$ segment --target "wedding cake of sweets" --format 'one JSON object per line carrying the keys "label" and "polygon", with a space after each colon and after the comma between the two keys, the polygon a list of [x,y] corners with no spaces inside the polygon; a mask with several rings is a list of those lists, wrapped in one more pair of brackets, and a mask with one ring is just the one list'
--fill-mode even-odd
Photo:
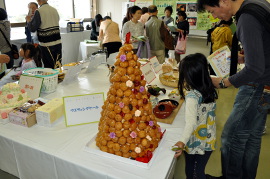
{"label": "wedding cake of sweets", "polygon": [[102,151],[127,158],[131,158],[141,162],[148,163],[152,156],[152,152],[157,148],[162,136],[161,128],[158,124],[152,111],[152,106],[150,100],[149,102],[150,95],[145,87],[146,83],[140,69],[141,65],[136,54],[133,53],[131,44],[126,44],[118,50],[119,52],[116,58],[114,74],[111,79],[112,83],[108,92],[107,97],[103,105],[96,140],[96,144],[100,149]]}
{"label": "wedding cake of sweets", "polygon": [[[25,90],[20,88],[19,84],[13,83],[8,83],[1,88],[0,93],[0,119],[1,123],[6,123],[8,119],[8,114],[13,108],[18,107],[25,103],[29,99]],[[3,122],[4,121],[6,122]]]}

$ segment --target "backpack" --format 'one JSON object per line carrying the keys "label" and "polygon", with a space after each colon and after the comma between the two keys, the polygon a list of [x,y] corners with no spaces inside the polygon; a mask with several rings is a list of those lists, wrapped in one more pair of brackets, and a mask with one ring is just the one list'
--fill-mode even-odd
{"label": "backpack", "polygon": [[[257,4],[251,3],[244,5],[243,7],[239,9],[235,16],[236,18],[236,22],[237,22],[241,15],[241,14],[246,13],[251,15],[255,17],[265,28],[269,33],[270,31],[270,11],[268,11],[263,7]],[[238,40],[235,32],[234,36],[233,37],[232,47],[231,58],[230,72],[230,76],[235,74],[237,72],[238,54]]]}

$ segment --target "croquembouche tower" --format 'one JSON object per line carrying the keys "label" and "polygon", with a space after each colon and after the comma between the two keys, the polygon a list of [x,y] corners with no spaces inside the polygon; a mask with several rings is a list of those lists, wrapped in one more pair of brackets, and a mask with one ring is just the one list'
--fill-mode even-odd
{"label": "croquembouche tower", "polygon": [[141,65],[136,54],[133,53],[131,44],[127,43],[119,49],[119,52],[116,58],[115,67],[115,72],[110,81],[112,83],[108,92],[106,100],[103,105],[98,130],[99,130],[96,139],[96,144],[102,151],[128,158],[138,159],[147,158],[150,159],[142,162],[147,162],[151,159],[152,153],[158,146],[158,144],[162,137],[161,129],[156,120],[152,110],[152,106],[149,100],[150,96],[145,86],[146,82],[140,68]]}

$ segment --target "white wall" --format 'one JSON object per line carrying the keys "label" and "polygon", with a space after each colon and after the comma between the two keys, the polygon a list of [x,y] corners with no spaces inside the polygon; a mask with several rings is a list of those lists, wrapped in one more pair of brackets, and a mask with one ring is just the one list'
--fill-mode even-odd
{"label": "white wall", "polygon": [[98,5],[97,9],[99,10],[96,12],[102,15],[102,17],[106,16],[106,13],[109,12],[111,13],[111,17],[113,21],[119,24],[119,28],[121,31],[122,27],[122,19],[123,21],[122,12],[122,3],[125,2],[130,2],[127,0],[99,0],[97,1]]}

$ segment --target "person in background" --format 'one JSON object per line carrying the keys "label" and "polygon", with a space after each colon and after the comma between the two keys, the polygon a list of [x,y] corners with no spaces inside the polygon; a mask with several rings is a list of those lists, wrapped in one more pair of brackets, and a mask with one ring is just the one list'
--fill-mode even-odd
{"label": "person in background", "polygon": [[[32,43],[38,43],[38,40],[36,32],[31,32],[28,27],[27,25],[27,21],[26,23],[25,30],[26,38],[27,42]],[[28,5],[29,12],[28,15],[32,17],[31,18],[33,17],[36,10],[37,8],[38,10],[38,4],[35,2],[30,2]]]}
{"label": "person in background", "polygon": [[[174,20],[171,16],[173,12],[172,6],[167,6],[164,11],[165,14],[166,15],[161,17],[162,21],[165,23],[166,27],[169,23],[174,22]],[[168,58],[169,58],[169,49],[165,48],[165,57]]]}
{"label": "person in background", "polygon": [[103,48],[107,48],[107,58],[112,53],[118,52],[120,47],[122,46],[121,40],[119,34],[119,27],[117,23],[111,20],[111,17],[107,16],[105,16],[102,22],[101,22],[99,34],[99,40],[103,41],[102,42]]}
{"label": "person in background", "polygon": [[151,56],[156,56],[160,64],[163,64],[165,61],[165,50],[164,37],[165,39],[164,33],[165,35],[164,31],[168,29],[165,28],[164,22],[157,17],[158,11],[156,6],[154,5],[150,5],[148,9],[149,10],[150,18],[146,23],[145,26],[146,30],[146,34],[149,39],[150,46],[151,52]]}
{"label": "person in background", "polygon": [[[185,171],[187,179],[192,179],[196,178],[201,179],[206,179],[205,171],[205,167],[211,155],[213,150],[215,150],[216,136],[216,131],[215,114],[216,104],[215,102],[218,96],[208,71],[208,65],[206,57],[203,54],[197,53],[186,56],[180,63],[179,68],[179,83],[178,88],[181,95],[185,100],[185,119],[186,123],[180,140],[174,145],[177,147],[175,155],[176,158],[180,156],[184,149],[186,166]],[[184,91],[188,91],[186,95]]]}
{"label": "person in background", "polygon": [[171,16],[173,12],[172,6],[167,6],[164,11],[165,15],[166,16],[162,16],[161,18],[165,24],[166,26],[170,23],[175,21],[174,20]]}
{"label": "person in background", "polygon": [[22,73],[23,71],[31,68],[42,67],[41,56],[41,51],[38,44],[26,43],[25,43],[21,45],[19,53],[20,57],[24,58],[22,60],[20,71],[16,74],[16,76],[19,80],[19,77]]}
{"label": "person in background", "polygon": [[37,31],[38,40],[39,40],[42,53],[42,60],[45,68],[57,68],[57,62],[61,63],[62,59],[62,46],[60,32],[59,22],[60,18],[58,13],[56,9],[48,4],[47,1],[49,0],[37,0],[37,1],[40,6],[40,8],[36,10],[35,14],[34,15],[32,19],[31,16],[26,16],[27,24],[31,32],[33,32]]}
{"label": "person in background", "polygon": [[5,74],[6,66],[6,62],[7,64],[10,60],[10,57],[9,56],[4,54],[0,54],[0,80]]}
{"label": "person in background", "polygon": [[99,35],[99,31],[100,25],[102,21],[102,16],[99,14],[98,13],[95,17],[95,21],[94,19],[91,23],[91,27],[92,27],[90,39],[93,40],[97,41]]}
{"label": "person in background", "polygon": [[[0,30],[1,28],[0,35],[0,50],[1,54],[5,54],[9,56],[10,60],[6,65],[6,66],[8,69],[12,68],[14,64],[14,60],[13,58],[11,49],[9,44],[11,44],[10,37],[11,28],[10,21],[7,20],[7,13],[4,8],[0,8]],[[8,42],[6,41],[7,38]],[[6,39],[5,38],[6,36]],[[2,74],[3,76],[3,73]]]}
{"label": "person in background", "polygon": [[122,40],[125,41],[126,39],[126,35],[129,31],[131,33],[131,41],[133,46],[133,49],[134,53],[137,53],[138,47],[138,40],[132,38],[133,37],[143,36],[144,34],[144,26],[141,22],[137,21],[141,18],[142,11],[140,7],[136,6],[132,6],[130,11],[131,15],[131,20],[125,23],[122,30]]}
{"label": "person in background", "polygon": [[[267,29],[262,19],[257,18],[253,14],[245,13],[241,14],[241,10],[250,5],[254,4],[266,10],[269,15],[270,11],[270,3],[265,0],[210,0],[197,0],[199,12],[209,11],[215,18],[227,21],[233,16],[236,16],[237,24],[236,36],[233,37],[232,54],[232,58],[231,62],[245,63],[245,67],[240,71],[235,74],[231,73],[230,76],[225,78],[212,76],[212,83],[218,88],[225,88],[233,85],[235,88],[239,88],[232,111],[224,126],[221,137],[221,156],[223,177],[227,179],[254,179],[256,178],[262,139],[262,135],[265,125],[266,120],[265,116],[270,106],[270,93],[263,93],[264,89],[270,89],[270,44],[269,46],[270,33]],[[238,52],[238,38],[241,43],[245,54],[239,54]]]}
{"label": "person in background", "polygon": [[211,54],[215,51],[222,47],[227,45],[231,50],[232,44],[232,34],[233,36],[231,29],[230,30],[230,25],[231,25],[233,21],[232,17],[229,21],[221,20],[218,24],[217,26],[211,34],[212,50],[213,51],[209,53]]}
{"label": "person in background", "polygon": [[[178,38],[180,34],[179,32],[182,32],[184,36],[187,36],[189,33],[189,24],[187,20],[186,21],[187,16],[185,12],[183,11],[178,11],[177,16],[178,17],[176,21],[177,28],[177,32],[175,33],[176,37],[175,35],[175,42],[176,40],[175,44],[177,43],[178,39]],[[177,62],[178,63],[179,63],[181,59],[180,54],[179,54],[175,52],[175,58]]]}
{"label": "person in background", "polygon": [[122,29],[124,25],[124,24],[130,20],[131,20],[132,17],[130,12],[131,8],[130,6],[128,9],[127,7],[127,11],[125,16],[123,20],[122,21]]}
{"label": "person in background", "polygon": [[143,7],[142,10],[142,15],[139,21],[144,25],[145,25],[145,24],[149,19],[150,16],[148,12],[148,8],[147,7]]}

